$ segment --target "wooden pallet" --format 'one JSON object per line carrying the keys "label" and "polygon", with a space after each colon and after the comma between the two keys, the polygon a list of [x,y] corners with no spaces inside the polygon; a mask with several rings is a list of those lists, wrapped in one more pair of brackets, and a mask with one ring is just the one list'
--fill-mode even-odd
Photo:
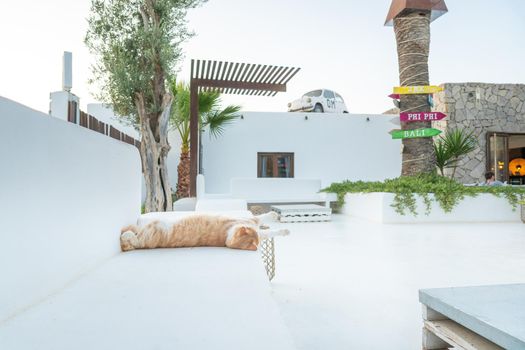
{"label": "wooden pallet", "polygon": [[423,306],[423,316],[424,322],[423,335],[423,350],[444,350],[450,348],[468,350],[501,350],[505,349],[454,321],[424,305]]}
{"label": "wooden pallet", "polygon": [[313,204],[299,204],[295,205],[280,205],[272,206],[271,209],[279,214],[279,222],[317,222],[330,221],[332,212],[331,208]]}

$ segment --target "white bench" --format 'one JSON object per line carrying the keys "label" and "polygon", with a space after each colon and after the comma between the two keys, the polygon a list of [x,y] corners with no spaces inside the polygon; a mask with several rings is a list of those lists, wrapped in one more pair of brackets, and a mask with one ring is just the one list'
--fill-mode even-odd
{"label": "white bench", "polygon": [[323,203],[329,208],[330,202],[338,200],[335,194],[321,192],[321,180],[313,179],[283,178],[232,178],[230,182],[230,190],[232,197],[245,199],[248,203],[252,204],[273,203],[271,204],[290,203]]}
{"label": "white bench", "polygon": [[[32,232],[39,255],[16,260],[17,253],[13,252],[13,263],[4,267],[9,273],[3,276],[6,288],[0,288],[0,349],[20,350],[119,349],[135,350],[152,349],[280,349],[285,350],[294,349],[293,341],[273,298],[259,252],[243,251],[225,248],[189,248],[142,250],[119,253],[119,227],[113,227],[109,230],[94,230],[91,236],[72,230],[62,233],[70,239],[52,240],[41,237],[42,232]],[[142,216],[140,220],[143,224],[155,219],[169,221],[179,215],[194,215],[200,212],[173,213],[153,213]],[[9,240],[2,243],[24,252],[30,244],[13,244],[25,239],[14,233],[2,238]],[[90,226],[100,228],[96,218],[91,218]],[[54,268],[57,260],[66,265],[61,269]],[[252,215],[248,212],[235,211],[235,215]],[[62,228],[58,223],[53,229],[60,232]],[[48,276],[38,272],[50,270]],[[76,274],[65,274],[71,270],[76,270]],[[23,268],[33,265],[33,269]]]}
{"label": "white bench", "polygon": [[333,193],[327,193],[321,192],[321,180],[315,179],[281,178],[232,178],[230,181],[230,192],[223,194],[208,194],[205,190],[205,180],[203,175],[197,175],[197,200],[204,199],[215,199],[219,200],[236,199],[243,199],[249,204],[268,204],[301,203],[324,203],[325,207],[330,207],[330,202],[337,202],[337,195]]}

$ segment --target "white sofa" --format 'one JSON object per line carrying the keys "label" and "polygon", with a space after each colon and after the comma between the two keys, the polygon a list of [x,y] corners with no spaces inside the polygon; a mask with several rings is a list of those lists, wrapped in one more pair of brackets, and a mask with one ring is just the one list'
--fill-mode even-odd
{"label": "white sofa", "polygon": [[323,203],[329,208],[330,203],[337,200],[336,194],[332,193],[318,192],[322,189],[321,184],[321,180],[315,179],[279,178],[232,178],[230,182],[230,189],[232,198],[243,198],[249,203],[253,204],[268,203]]}
{"label": "white sofa", "polygon": [[337,195],[333,193],[327,193],[321,192],[321,180],[315,179],[281,178],[232,178],[230,181],[230,193],[220,194],[208,194],[205,190],[205,179],[203,175],[197,175],[197,202],[203,199],[210,200],[221,200],[225,203],[230,199],[244,200],[250,204],[271,204],[294,203],[324,203],[328,208],[331,202],[337,201]]}

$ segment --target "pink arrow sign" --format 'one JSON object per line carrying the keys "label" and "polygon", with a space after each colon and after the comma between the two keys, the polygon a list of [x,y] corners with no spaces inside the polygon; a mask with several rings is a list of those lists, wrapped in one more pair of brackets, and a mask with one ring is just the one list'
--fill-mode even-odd
{"label": "pink arrow sign", "polygon": [[444,119],[447,115],[443,113],[439,112],[403,112],[405,113],[400,113],[400,121],[405,122],[428,121],[436,121]]}
{"label": "pink arrow sign", "polygon": [[400,99],[400,95],[398,94],[391,94],[387,96],[391,98],[394,99]]}

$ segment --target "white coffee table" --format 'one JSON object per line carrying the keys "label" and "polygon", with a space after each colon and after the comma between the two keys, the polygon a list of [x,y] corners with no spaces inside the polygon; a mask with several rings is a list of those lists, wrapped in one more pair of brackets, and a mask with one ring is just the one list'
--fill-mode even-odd
{"label": "white coffee table", "polygon": [[279,214],[279,222],[309,222],[330,221],[332,212],[331,208],[313,204],[295,204],[291,205],[277,205],[271,206],[271,209]]}
{"label": "white coffee table", "polygon": [[423,336],[423,349],[445,349],[450,347],[473,350],[520,350],[525,349],[525,284],[510,284],[508,285],[498,285],[467,287],[427,289],[419,291],[419,299],[423,306],[423,317],[424,321]]}

